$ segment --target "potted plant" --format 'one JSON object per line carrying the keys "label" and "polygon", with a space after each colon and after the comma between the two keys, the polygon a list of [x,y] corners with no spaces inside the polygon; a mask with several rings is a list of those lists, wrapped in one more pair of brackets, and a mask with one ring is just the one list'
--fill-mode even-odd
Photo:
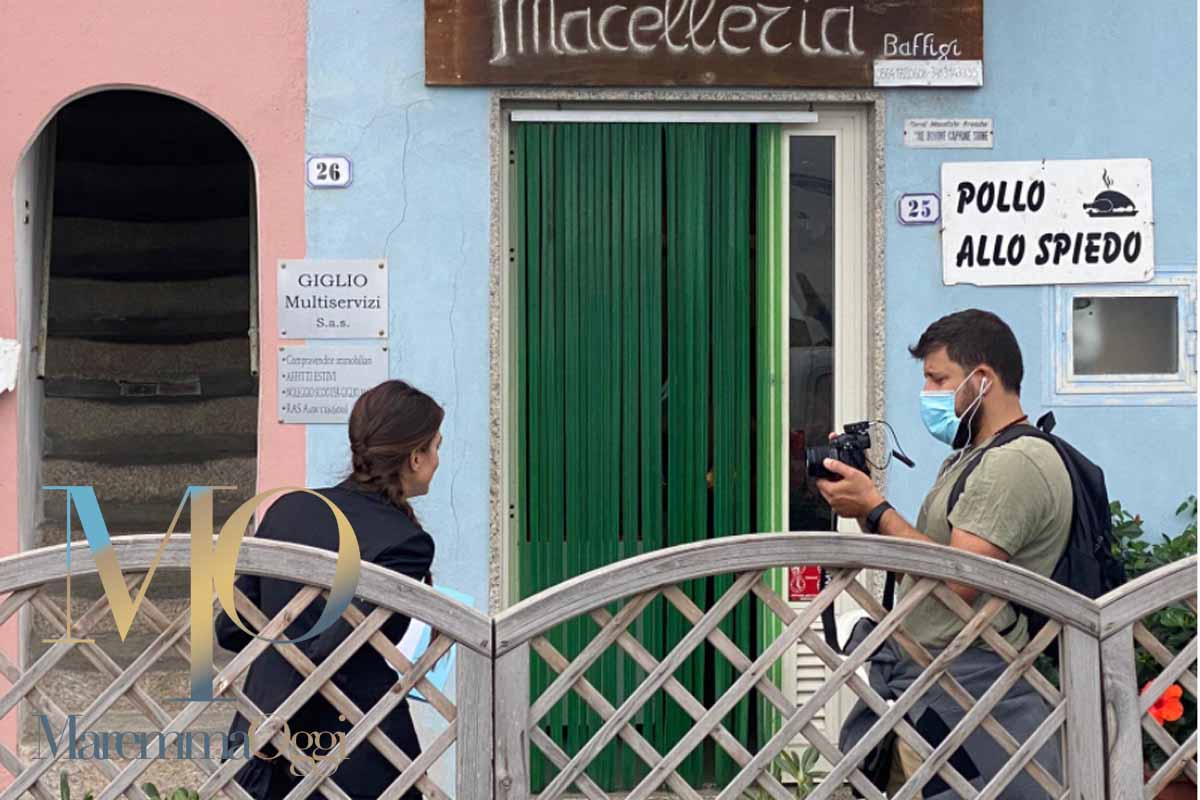
{"label": "potted plant", "polygon": [[[779,754],[768,771],[778,780],[784,780],[785,773],[790,779],[790,787],[796,800],[805,800],[817,786],[816,766],[820,756],[815,747],[807,746],[801,756],[787,750]],[[742,794],[742,800],[768,800],[772,796],[760,787],[755,787]]]}
{"label": "potted plant", "polygon": [[[1133,579],[1197,552],[1197,499],[1192,495],[1177,510],[1177,515],[1186,515],[1187,525],[1176,537],[1161,536],[1161,541],[1152,542],[1145,539],[1142,518],[1128,512],[1117,502],[1112,503],[1112,520],[1115,537],[1114,553],[1124,562],[1129,578]],[[1155,702],[1149,712],[1174,740],[1182,743],[1197,730],[1197,700],[1173,683]],[[1174,654],[1183,650],[1197,634],[1197,615],[1186,605],[1179,604],[1160,609],[1143,619],[1142,623],[1153,636]],[[1150,653],[1139,647],[1136,651],[1136,675],[1144,692],[1163,668]],[[1197,787],[1181,772],[1157,796],[1160,800],[1195,799]],[[1168,757],[1148,734],[1143,733],[1143,757],[1146,776],[1154,775]]]}

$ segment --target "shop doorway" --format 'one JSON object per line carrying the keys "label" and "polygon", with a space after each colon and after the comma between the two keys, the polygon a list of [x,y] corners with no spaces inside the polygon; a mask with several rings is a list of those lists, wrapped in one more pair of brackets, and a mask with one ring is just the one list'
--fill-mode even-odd
{"label": "shop doorway", "polygon": [[[508,383],[510,530],[509,594],[514,601],[600,566],[668,546],[753,531],[830,529],[834,522],[804,474],[804,446],[821,442],[834,424],[866,417],[866,181],[865,112],[831,109],[802,124],[654,122],[514,122],[509,130],[509,302],[512,379]],[[577,752],[603,722],[574,692],[546,713],[544,731],[568,753]],[[696,650],[674,675],[706,704],[720,696],[739,673],[712,646]],[[691,624],[661,597],[641,611],[634,629],[657,661],[669,651]],[[645,705],[634,726],[661,753],[692,727],[692,719],[664,695]],[[646,675],[632,661],[609,651],[586,674],[593,686],[616,707]],[[630,789],[646,774],[643,760],[615,741],[588,773],[606,790]],[[772,638],[773,622],[746,602],[722,630],[748,655]],[[737,768],[717,747],[697,749],[683,770],[691,785],[722,784]],[[776,723],[765,704],[751,700],[736,707],[726,724],[744,743],[764,739]],[[823,678],[823,667],[801,648],[777,665],[776,682],[809,693]],[[601,630],[578,621],[550,634],[548,644],[570,660]],[[696,580],[687,593],[704,608],[722,594],[729,581]],[[539,695],[557,674],[541,653],[532,657],[532,690]],[[535,792],[556,770],[535,754],[531,767]]]}

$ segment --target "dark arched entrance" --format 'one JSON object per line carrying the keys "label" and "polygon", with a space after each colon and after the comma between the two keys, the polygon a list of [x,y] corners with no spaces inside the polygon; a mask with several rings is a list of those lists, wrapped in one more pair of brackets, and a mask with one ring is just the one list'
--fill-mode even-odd
{"label": "dark arched entrance", "polygon": [[[42,144],[50,200],[45,209],[45,237],[35,285],[40,296],[39,374],[43,378],[41,486],[93,485],[111,535],[165,531],[188,485],[238,486],[237,491],[218,492],[217,524],[255,489],[257,417],[254,172],[246,148],[220,120],[188,102],[149,91],[111,90],[90,94],[65,105],[47,127]],[[62,661],[43,688],[70,712],[80,712],[108,682],[96,663],[76,653]],[[122,668],[153,634],[137,624],[122,643],[106,613],[92,631],[73,631],[94,640]],[[28,546],[41,547],[64,543],[68,530],[65,492],[45,491],[41,519]],[[102,593],[97,580],[78,579],[52,600],[59,609],[71,608],[74,623]],[[148,596],[172,616],[187,608],[186,576],[155,580]],[[154,667],[161,698],[186,696],[184,660],[163,659]],[[28,649],[36,658],[54,635],[45,619],[32,619]],[[136,731],[148,722],[141,714],[124,721],[116,706],[99,728]],[[178,531],[189,531],[188,513],[183,513]],[[76,516],[71,540],[83,537]]]}

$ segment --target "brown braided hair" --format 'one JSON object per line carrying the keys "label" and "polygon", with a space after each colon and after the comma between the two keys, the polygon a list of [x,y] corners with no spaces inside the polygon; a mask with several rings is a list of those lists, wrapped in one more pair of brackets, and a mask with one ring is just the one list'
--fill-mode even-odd
{"label": "brown braided hair", "polygon": [[401,477],[408,467],[412,452],[427,450],[437,435],[444,417],[444,409],[427,394],[400,380],[388,380],[363,393],[354,404],[349,421],[349,435],[352,457],[352,470],[349,478],[360,490],[382,492],[417,524],[417,518],[404,493]]}

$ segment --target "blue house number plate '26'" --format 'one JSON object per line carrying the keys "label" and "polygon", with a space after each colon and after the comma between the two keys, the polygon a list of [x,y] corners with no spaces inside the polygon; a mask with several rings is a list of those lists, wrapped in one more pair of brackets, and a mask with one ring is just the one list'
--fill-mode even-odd
{"label": "blue house number plate '26'", "polygon": [[900,197],[898,210],[900,223],[907,225],[934,224],[939,222],[941,217],[940,198],[939,194],[904,194]]}

